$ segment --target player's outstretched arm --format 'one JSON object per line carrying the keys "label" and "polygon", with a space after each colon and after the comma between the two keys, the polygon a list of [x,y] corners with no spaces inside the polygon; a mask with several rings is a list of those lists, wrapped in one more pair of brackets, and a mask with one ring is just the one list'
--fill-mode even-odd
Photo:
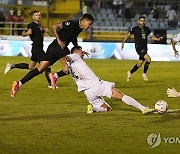
{"label": "player's outstretched arm", "polygon": [[61,39],[58,34],[59,29],[63,28],[62,27],[62,23],[57,23],[59,24],[53,24],[52,27],[53,32],[57,40],[59,45],[60,45],[63,50],[65,46],[65,44]]}
{"label": "player's outstretched arm", "polygon": [[128,40],[131,35],[129,32],[122,42],[121,50],[122,49],[124,48],[124,43]]}
{"label": "player's outstretched arm", "polygon": [[160,41],[164,38],[162,36],[158,37],[157,37],[153,35],[150,37],[150,38],[155,41]]}
{"label": "player's outstretched arm", "polygon": [[175,46],[177,43],[177,42],[172,40],[172,47],[174,51],[175,56],[178,56],[179,55],[179,51],[177,51]]}
{"label": "player's outstretched arm", "polygon": [[32,29],[28,29],[28,31],[23,31],[22,33],[23,38],[24,37],[28,36],[32,34]]}

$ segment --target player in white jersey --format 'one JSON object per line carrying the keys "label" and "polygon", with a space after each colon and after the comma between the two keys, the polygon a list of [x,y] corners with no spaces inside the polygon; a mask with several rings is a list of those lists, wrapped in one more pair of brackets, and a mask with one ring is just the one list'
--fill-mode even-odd
{"label": "player in white jersey", "polygon": [[175,35],[172,39],[172,46],[176,57],[179,55],[179,51],[177,51],[175,45],[178,43],[176,42],[180,42],[180,31],[179,33]]}
{"label": "player in white jersey", "polygon": [[[78,92],[84,92],[90,104],[89,106],[88,104],[88,109],[87,113],[98,112],[104,112],[108,111],[112,109],[108,103],[106,103],[102,96],[105,96],[109,98],[113,98],[119,100],[121,100],[127,104],[133,106],[138,109],[142,111],[143,114],[149,113],[154,111],[154,109],[149,109],[149,108],[142,105],[134,99],[131,97],[124,94],[120,91],[118,89],[114,88],[115,83],[110,82],[102,80],[96,76],[93,72],[83,60],[84,54],[88,54],[86,52],[82,50],[82,48],[78,46],[79,47],[73,47],[71,51],[72,54],[68,55],[67,56],[66,61],[67,59],[67,64],[69,68],[69,72],[73,75],[72,76],[76,83],[78,88]],[[55,72],[53,75],[55,76]]]}

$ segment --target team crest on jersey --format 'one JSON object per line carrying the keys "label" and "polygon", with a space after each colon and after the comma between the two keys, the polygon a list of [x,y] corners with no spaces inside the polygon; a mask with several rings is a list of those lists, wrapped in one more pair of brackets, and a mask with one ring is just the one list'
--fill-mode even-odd
{"label": "team crest on jersey", "polygon": [[68,21],[66,22],[65,23],[66,26],[70,25],[70,22]]}

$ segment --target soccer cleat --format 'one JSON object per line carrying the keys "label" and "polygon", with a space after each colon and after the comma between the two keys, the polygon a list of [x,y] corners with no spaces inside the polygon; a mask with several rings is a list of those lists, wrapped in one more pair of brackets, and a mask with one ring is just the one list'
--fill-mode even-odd
{"label": "soccer cleat", "polygon": [[129,83],[130,79],[131,75],[132,75],[130,71],[128,71],[127,74],[126,82],[127,80]]}
{"label": "soccer cleat", "polygon": [[88,106],[87,104],[87,112],[88,114],[93,113],[93,107],[90,103]]}
{"label": "soccer cleat", "polygon": [[[48,88],[52,89],[52,86],[50,85],[48,85]],[[56,89],[60,87],[56,86]]]}
{"label": "soccer cleat", "polygon": [[10,94],[11,92],[11,97],[15,97],[16,94],[19,89],[19,82],[18,81],[14,81],[12,85],[12,88]]}
{"label": "soccer cleat", "polygon": [[151,109],[147,108],[143,110],[142,113],[145,114],[151,113],[157,110],[155,109]]}
{"label": "soccer cleat", "polygon": [[148,79],[145,73],[144,74],[143,72],[142,77],[144,80],[144,81],[148,81]]}
{"label": "soccer cleat", "polygon": [[51,83],[52,89],[56,90],[56,84],[58,77],[57,79],[54,75],[54,73],[50,73],[49,76],[49,77],[51,81]]}
{"label": "soccer cleat", "polygon": [[6,75],[11,69],[12,64],[7,63],[4,73]]}

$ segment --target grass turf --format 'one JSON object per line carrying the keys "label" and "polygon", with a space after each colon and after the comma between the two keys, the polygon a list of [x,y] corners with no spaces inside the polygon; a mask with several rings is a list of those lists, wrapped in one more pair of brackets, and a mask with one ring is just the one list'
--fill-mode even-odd
{"label": "grass turf", "polygon": [[[178,141],[175,143],[165,143],[162,137],[173,137],[168,141],[173,142],[175,139],[180,139],[179,123],[180,115],[180,110],[173,113],[143,115],[140,111],[119,101],[106,98],[104,99],[112,106],[113,111],[105,113],[86,114],[87,100],[83,93],[78,93],[74,82],[69,75],[60,79],[57,84],[61,87],[55,91],[47,88],[47,83],[44,74],[35,78],[21,87],[15,98],[10,98],[10,92],[12,81],[21,79],[28,71],[15,69],[10,72],[6,75],[3,74],[7,62],[14,63],[25,62],[29,62],[29,58],[19,57],[0,57],[0,129],[0,149],[1,153],[116,153],[180,153],[180,145]],[[167,87],[174,87],[180,91],[180,62],[152,62],[148,74],[149,82],[143,81],[141,76],[142,72],[142,68],[132,75],[130,82],[126,82],[126,72],[133,67],[136,61],[111,60],[97,60],[89,59],[85,61],[101,79],[117,83],[116,87],[126,94],[133,97],[146,106],[153,107],[156,102],[162,99],[168,102],[169,110],[180,109],[180,98],[167,98],[166,91]],[[149,134],[154,132],[160,132],[162,141],[157,148],[149,148],[146,140]],[[52,68],[53,71],[58,71],[61,67],[58,61]]]}

